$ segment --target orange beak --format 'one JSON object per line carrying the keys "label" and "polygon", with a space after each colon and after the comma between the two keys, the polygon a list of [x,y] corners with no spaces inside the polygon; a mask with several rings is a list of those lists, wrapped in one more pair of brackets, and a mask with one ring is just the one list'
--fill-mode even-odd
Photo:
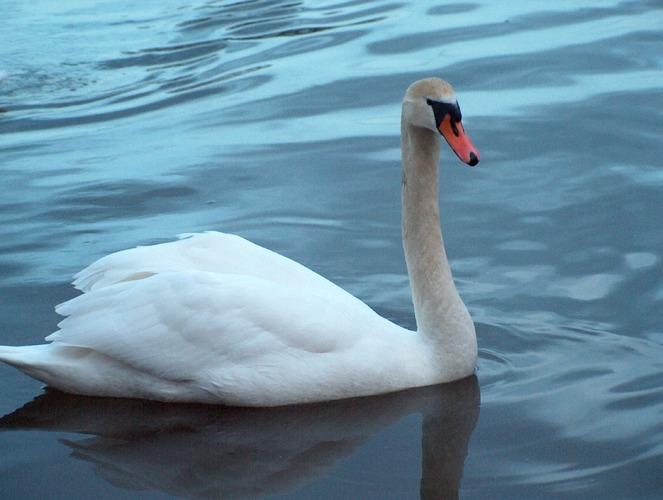
{"label": "orange beak", "polygon": [[456,122],[452,122],[450,114],[447,114],[439,126],[439,130],[446,140],[451,148],[461,160],[471,166],[475,166],[480,161],[480,156],[478,151],[474,146],[465,132],[460,121]]}

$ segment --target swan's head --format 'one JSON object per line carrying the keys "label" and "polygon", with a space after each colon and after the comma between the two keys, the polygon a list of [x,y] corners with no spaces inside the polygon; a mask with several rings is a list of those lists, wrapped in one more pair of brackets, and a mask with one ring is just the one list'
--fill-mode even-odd
{"label": "swan's head", "polygon": [[479,152],[474,146],[465,132],[461,122],[462,115],[452,86],[446,81],[436,78],[427,78],[414,83],[408,88],[403,101],[403,117],[404,121],[414,126],[425,128],[441,134],[458,157],[464,162],[472,166],[476,165],[480,158]]}

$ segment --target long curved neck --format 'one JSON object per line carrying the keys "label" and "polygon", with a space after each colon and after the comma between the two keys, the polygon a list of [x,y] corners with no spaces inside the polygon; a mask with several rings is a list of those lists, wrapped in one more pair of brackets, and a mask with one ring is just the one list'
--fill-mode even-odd
{"label": "long curved neck", "polygon": [[404,250],[412,292],[418,331],[423,337],[431,339],[437,344],[455,343],[454,336],[467,334],[469,315],[457,292],[444,248],[440,224],[438,192],[438,165],[440,150],[440,136],[430,130],[410,125],[404,120],[401,125],[403,173],[402,200],[403,207],[402,224]]}

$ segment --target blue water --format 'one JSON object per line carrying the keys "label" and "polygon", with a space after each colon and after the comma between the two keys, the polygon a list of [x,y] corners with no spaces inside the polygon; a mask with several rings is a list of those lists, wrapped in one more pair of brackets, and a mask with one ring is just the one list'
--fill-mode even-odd
{"label": "blue water", "polygon": [[414,322],[400,238],[399,112],[401,96],[409,83],[426,75],[446,78],[455,85],[468,133],[481,152],[483,161],[471,170],[445,151],[442,158],[441,207],[445,240],[458,287],[475,320],[481,353],[476,379],[384,397],[279,410],[248,410],[71,397],[43,390],[39,383],[0,365],[0,414],[4,415],[0,437],[0,498],[160,498],[164,497],[387,498],[439,498],[459,492],[463,498],[655,498],[663,495],[663,102],[663,6],[660,2],[560,1],[547,5],[515,1],[457,3],[423,2],[91,2],[31,2],[3,1],[0,39],[0,344],[33,344],[57,328],[53,306],[77,294],[68,284],[73,273],[105,254],[128,247],[170,240],[179,233],[215,229],[239,234],[301,262],[343,286],[389,318],[412,329]]}

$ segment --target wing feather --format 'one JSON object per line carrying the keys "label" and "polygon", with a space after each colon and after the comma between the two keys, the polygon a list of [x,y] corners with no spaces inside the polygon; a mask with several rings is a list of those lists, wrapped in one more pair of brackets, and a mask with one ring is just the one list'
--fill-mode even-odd
{"label": "wing feather", "polygon": [[252,276],[280,284],[331,292],[337,291],[339,287],[311,270],[292,260],[235,235],[211,231],[210,232],[180,235],[180,240],[156,245],[139,247],[118,252],[103,257],[75,275],[74,286],[85,292],[121,282],[142,279],[161,272],[195,270],[224,274]]}
{"label": "wing feather", "polygon": [[294,362],[309,353],[328,353],[348,350],[363,338],[356,325],[364,325],[361,329],[384,328],[385,320],[360,301],[347,294],[326,295],[275,283],[261,278],[194,271],[160,273],[139,281],[116,283],[77,297],[57,307],[57,312],[68,317],[59,322],[60,330],[46,338],[57,344],[88,348],[102,353],[123,363],[156,376],[166,375],[170,378],[190,379],[198,373],[208,373],[222,366],[226,370],[239,365],[249,370],[253,367],[282,364],[283,357],[290,357]]}

